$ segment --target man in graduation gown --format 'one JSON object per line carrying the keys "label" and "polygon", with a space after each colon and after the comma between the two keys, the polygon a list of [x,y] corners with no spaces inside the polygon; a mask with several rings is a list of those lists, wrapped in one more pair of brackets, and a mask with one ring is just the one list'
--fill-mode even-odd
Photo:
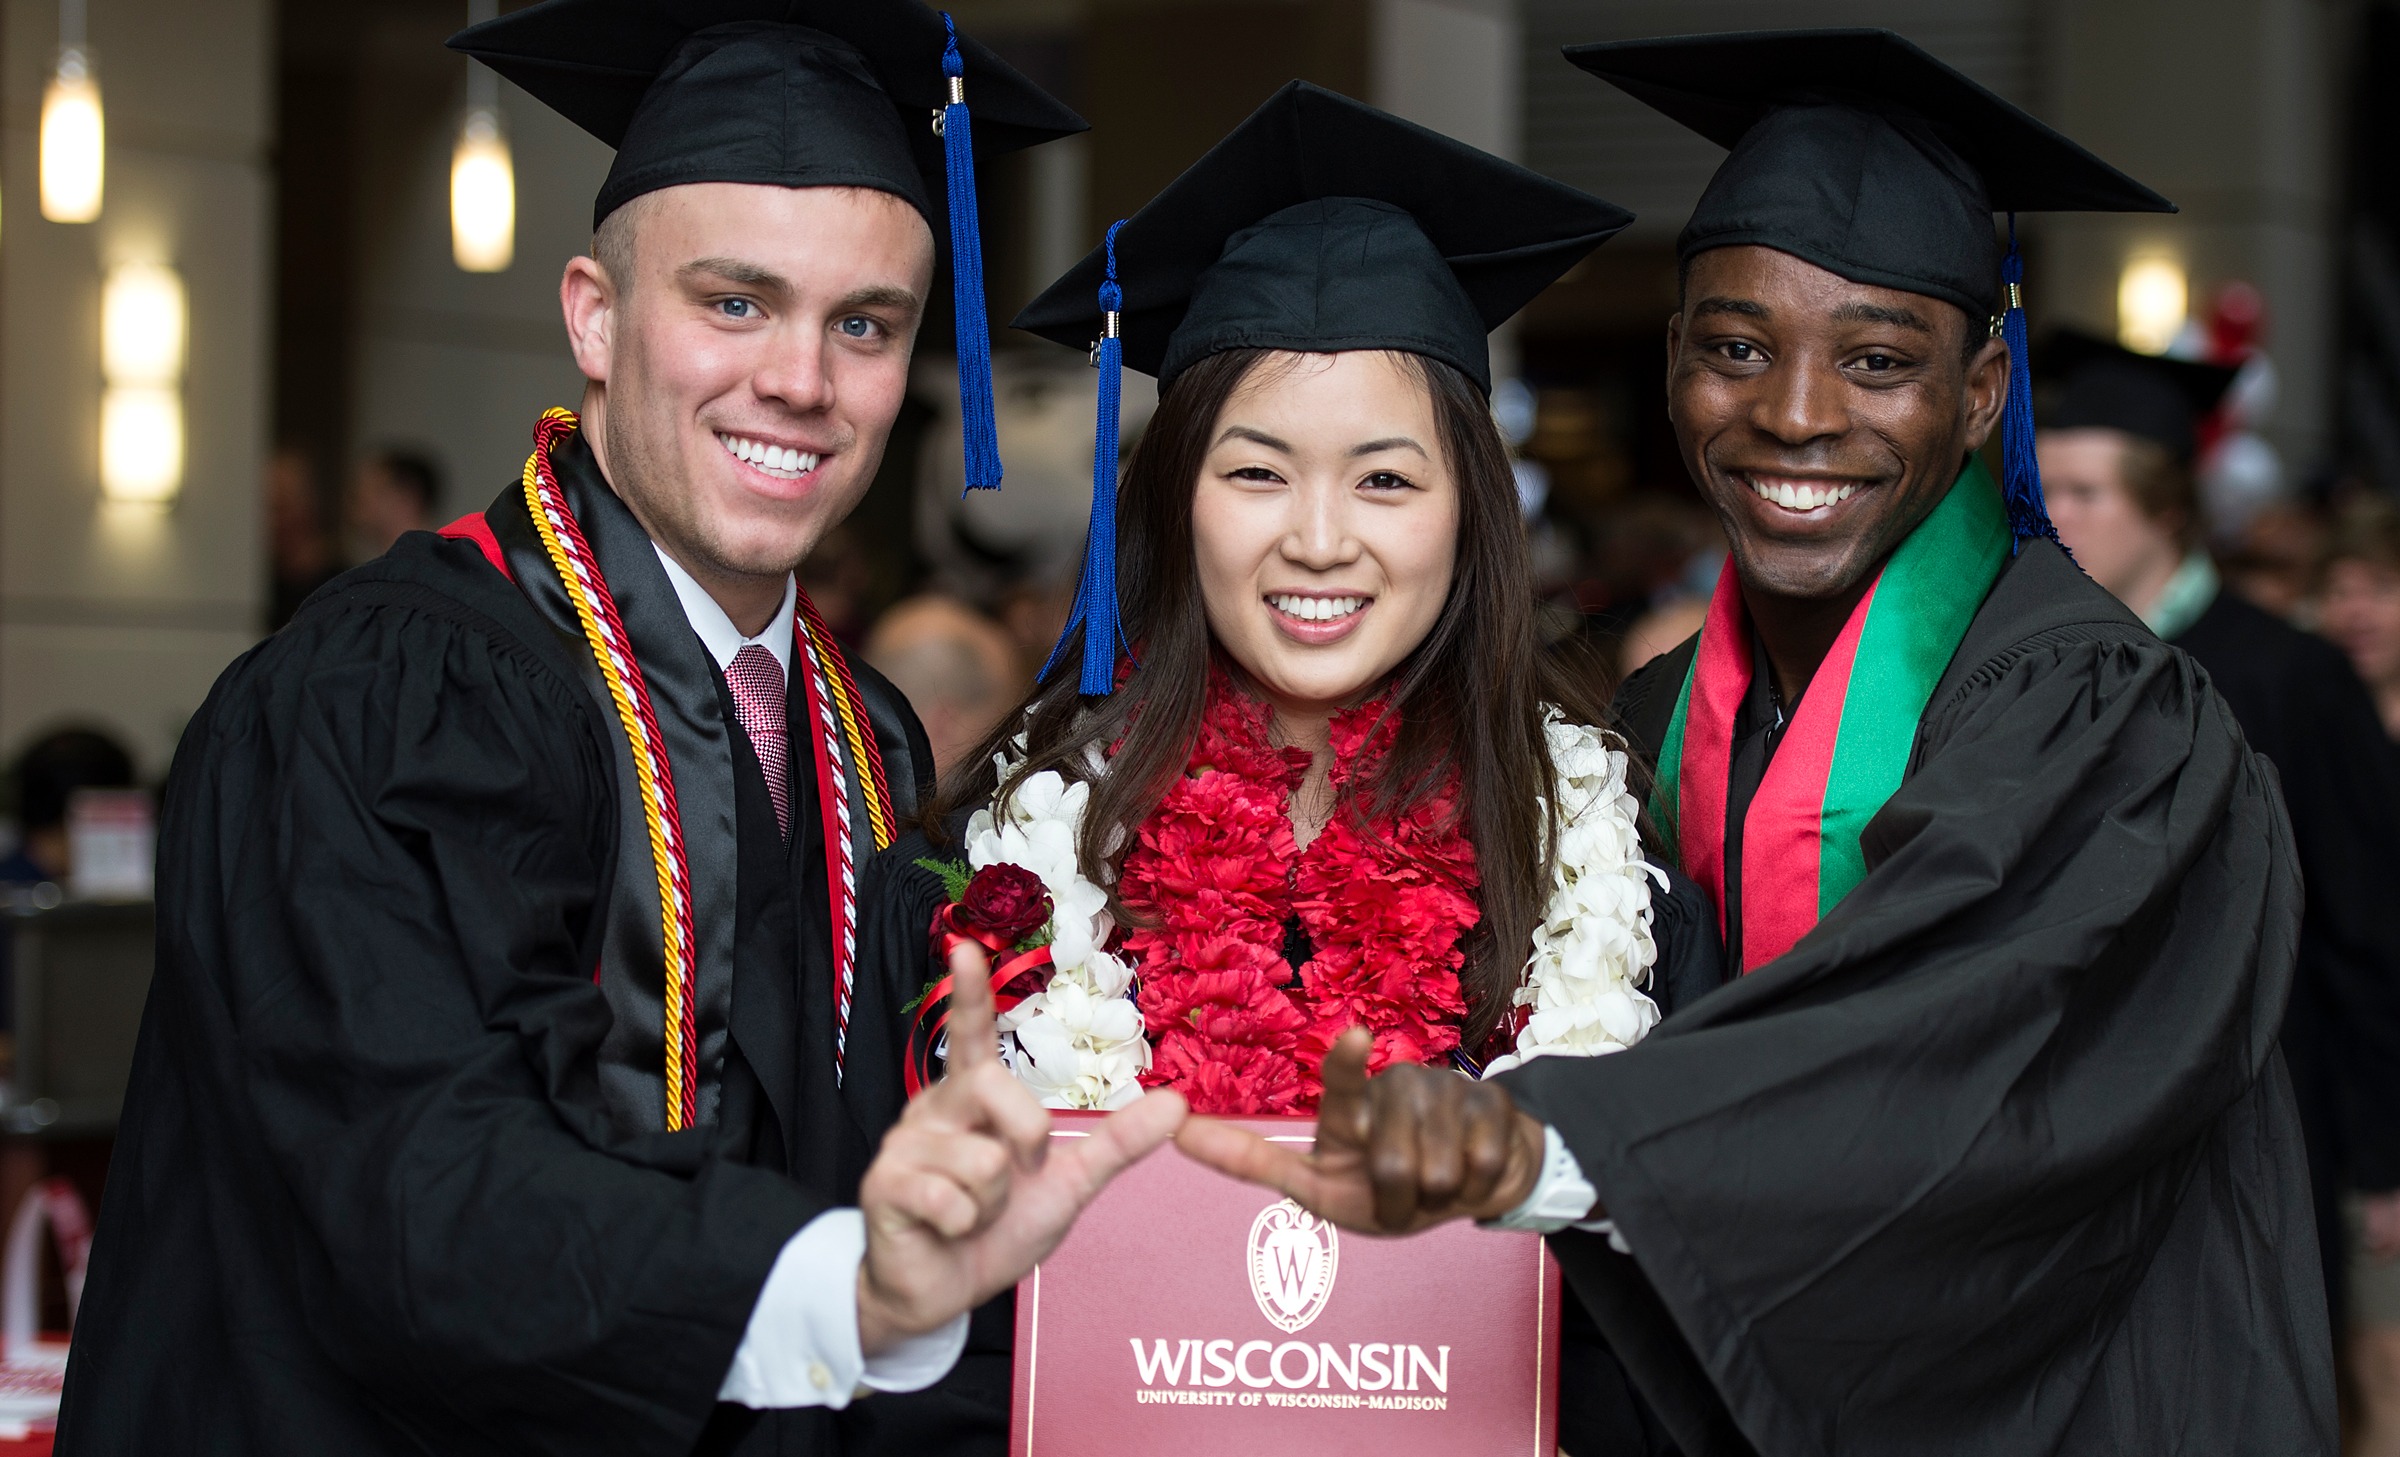
{"label": "man in graduation gown", "polygon": [[[1075,130],[1075,117],[911,1],[717,4],[695,29],[666,4],[549,0],[467,33],[457,42],[620,149],[597,206],[594,255],[567,266],[561,297],[586,396],[540,421],[522,477],[485,510],[340,579],[225,675],[184,736],[161,818],[159,956],[65,1388],[62,1453],[781,1452],[908,1450],[911,1399],[852,1394],[925,1388],[957,1359],[969,1309],[1024,1274],[1111,1168],[1172,1128],[1173,1106],[1136,1107],[1093,1158],[1041,1159],[1047,1117],[992,1058],[899,1110],[900,1015],[852,965],[855,865],[889,840],[931,777],[925,738],[903,700],[869,670],[850,668],[792,578],[795,565],[867,488],[894,419],[934,268],[938,174],[966,166],[969,129],[1004,147]],[[925,121],[946,100],[946,160]]]}
{"label": "man in graduation gown", "polygon": [[2369,1228],[2400,1227],[2400,918],[2390,913],[2400,880],[2400,767],[2364,686],[2339,649],[2225,590],[2203,545],[2201,511],[2192,471],[2200,421],[2213,411],[2237,373],[2230,367],[2140,355],[2092,337],[2063,330],[2045,345],[2044,376],[2057,383],[2038,437],[2043,486],[2062,541],[2096,582],[2135,611],[2159,637],[2192,655],[2230,706],[2251,745],[2277,766],[2306,888],[2296,976],[2281,1036],[2306,1140],[2329,1309],[2340,1332],[2347,1239],[2339,1203],[2345,1187],[2369,1193]]}
{"label": "man in graduation gown", "polygon": [[[1188,1150],[1352,1226],[1397,1231],[1463,1215],[1548,1231],[1573,1287],[1684,1454],[2332,1453],[2332,1379],[2300,1141],[2276,1039],[2294,960],[2301,886],[2274,780],[2202,673],[2085,577],[2046,535],[2017,360],[1986,329],[2004,271],[1992,209],[2165,206],[2163,201],[1894,35],[1836,32],[1707,37],[1578,48],[1569,57],[1732,147],[1682,237],[1683,309],[1670,327],[1670,404],[1689,470],[1726,525],[1734,556],[1700,636],[1629,682],[1619,703],[1628,737],[1659,771],[1652,812],[1723,910],[1735,980],[1607,1059],[1541,1059],[1485,1085],[1397,1070],[1366,1080],[1357,1040],[1329,1057],[1317,1149],[1306,1157],[1197,1118],[1178,1136]],[[2005,492],[1973,458],[2007,407],[2012,455]]]}

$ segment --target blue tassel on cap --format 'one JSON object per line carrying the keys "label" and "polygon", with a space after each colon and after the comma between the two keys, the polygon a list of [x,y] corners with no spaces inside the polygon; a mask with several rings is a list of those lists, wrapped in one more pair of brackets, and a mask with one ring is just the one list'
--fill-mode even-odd
{"label": "blue tassel on cap", "polygon": [[958,360],[966,490],[999,488],[1003,477],[994,413],[991,352],[983,273],[971,123],[955,26],[949,13],[942,13],[947,39],[941,67],[948,80],[948,101],[935,122],[943,141],[953,265],[955,329]]}
{"label": "blue tassel on cap", "polygon": [[2009,245],[2002,271],[2006,297],[2001,329],[2010,355],[2010,376],[2003,418],[2003,494],[2014,541],[2040,537],[2058,543],[2058,534],[2046,511],[2035,448],[2035,424],[2030,380],[2028,327],[2022,299],[2023,262],[2017,240],[2014,213],[2010,214]]}
{"label": "blue tassel on cap", "polygon": [[1122,354],[1121,325],[1122,293],[1119,283],[1114,241],[1125,222],[1121,218],[1108,229],[1105,239],[1106,275],[1098,294],[1103,316],[1102,334],[1093,347],[1092,360],[1099,373],[1093,476],[1093,502],[1083,568],[1070,621],[1039,675],[1045,681],[1079,627],[1083,634],[1079,692],[1086,696],[1106,696],[1113,691],[1119,647],[1130,657],[1130,646],[1124,643],[1117,591],[1116,503],[1118,480]]}

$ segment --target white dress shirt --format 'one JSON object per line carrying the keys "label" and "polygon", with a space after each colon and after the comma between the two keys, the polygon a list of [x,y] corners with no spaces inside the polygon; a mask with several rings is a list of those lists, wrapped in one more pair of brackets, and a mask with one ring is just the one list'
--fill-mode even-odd
{"label": "white dress shirt", "polygon": [[1614,1251],[1628,1254],[1632,1252],[1611,1218],[1588,1219],[1598,1200],[1597,1190],[1582,1173],[1579,1163],[1554,1127],[1544,1124],[1544,1163],[1534,1187],[1523,1202],[1502,1216],[1481,1222],[1488,1228],[1534,1232],[1547,1235],[1570,1227],[1606,1235]]}
{"label": "white dress shirt", "polygon": [[[964,1348],[969,1318],[963,1314],[936,1331],[902,1341],[874,1357],[863,1356],[858,1330],[857,1280],[867,1245],[863,1217],[856,1208],[837,1208],[817,1216],[789,1239],[771,1268],[719,1392],[719,1400],[761,1409],[812,1406],[842,1407],[864,1391],[904,1392],[931,1386],[952,1368]],[[722,671],[745,645],[766,646],[789,677],[797,588],[788,577],[780,608],[758,636],[745,637],[722,608],[693,577],[660,548],[659,559],[696,634]]]}

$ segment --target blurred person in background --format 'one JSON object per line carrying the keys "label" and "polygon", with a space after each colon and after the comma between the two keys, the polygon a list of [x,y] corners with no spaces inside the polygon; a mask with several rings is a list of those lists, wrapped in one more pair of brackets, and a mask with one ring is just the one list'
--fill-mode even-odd
{"label": "blurred person in background", "polygon": [[2327,553],[2321,609],[2321,629],[2342,649],[2373,696],[2387,735],[2400,740],[2400,504],[2383,495],[2368,495],[2353,501],[2340,516]]}
{"label": "blurred person in background", "polygon": [[2260,507],[2229,545],[2221,565],[2224,582],[2243,598],[2275,616],[2303,627],[2313,626],[2310,618],[2319,567],[2324,555],[2329,527],[2324,512],[2308,500],[2286,499]]}
{"label": "blurred person in background", "polygon": [[906,696],[925,727],[938,775],[945,775],[998,725],[1002,717],[1020,700],[1029,682],[1018,648],[1008,632],[987,615],[945,594],[925,594],[896,603],[880,617],[866,639],[861,656]]}
{"label": "blurred person in background", "polygon": [[369,456],[354,474],[344,507],[353,561],[366,561],[382,555],[407,531],[434,530],[440,523],[438,508],[443,491],[440,468],[429,455],[407,450],[386,449]]}
{"label": "blurred person in background", "polygon": [[73,873],[67,815],[73,795],[83,789],[122,789],[135,785],[132,757],[114,737],[98,729],[80,727],[56,730],[34,741],[20,756],[14,770],[19,838],[18,847],[0,862],[0,884],[65,883]]}
{"label": "blurred person in background", "polygon": [[1616,661],[1619,682],[1628,678],[1655,659],[1671,651],[1700,630],[1707,616],[1707,597],[1679,593],[1666,598],[1631,622],[1619,643]]}
{"label": "blurred person in background", "polygon": [[2367,694],[2341,652],[2224,587],[2208,554],[2193,466],[2197,424],[2232,380],[2231,369],[2136,354],[2086,336],[2061,334],[2046,351],[2065,373],[2038,440],[2042,478],[2060,538],[2092,577],[2205,669],[2249,739],[2278,769],[2306,885],[2298,966],[2281,1036],[2306,1144],[2329,1311],[2337,1334],[2346,1324],[2344,1188],[2364,1191],[2369,1248],[2378,1259],[2400,1253],[2400,920],[2389,913],[2400,872],[2400,767]]}
{"label": "blurred person in background", "polygon": [[[2379,493],[2352,499],[2337,519],[2328,549],[2321,603],[2321,630],[2341,647],[2375,699],[2386,733],[2400,740],[2400,506]],[[2400,1261],[2394,1260],[2396,1232],[2389,1207],[2371,1202],[2357,1211],[2362,1243],[2375,1258],[2354,1263],[2348,1292],[2352,1299],[2351,1364],[2361,1411],[2351,1457],[2393,1457],[2400,1452]]]}
{"label": "blurred person in background", "polygon": [[270,593],[267,625],[271,631],[284,625],[313,592],[339,573],[338,551],[327,527],[313,456],[302,446],[287,444],[277,448],[269,459],[264,481],[269,539]]}

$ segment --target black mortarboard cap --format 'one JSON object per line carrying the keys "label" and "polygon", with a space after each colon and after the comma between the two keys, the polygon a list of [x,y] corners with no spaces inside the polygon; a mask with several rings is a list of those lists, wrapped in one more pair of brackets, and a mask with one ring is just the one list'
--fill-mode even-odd
{"label": "black mortarboard cap", "polygon": [[[2003,428],[2003,479],[2014,534],[2057,539],[2043,506],[2033,450],[2030,374],[2012,215],[2020,211],[2174,212],[2172,203],[1891,30],[1856,28],[1693,35],[1567,47],[1568,60],[1732,151],[1708,184],[1677,245],[1680,259],[1725,246],[1760,245],[1803,259],[1851,281],[1947,300],[1979,322],[2000,306],[2013,366]],[[2003,257],[1992,213],[2011,213],[2010,246]]]}
{"label": "black mortarboard cap", "polygon": [[997,487],[1001,474],[990,404],[989,350],[974,177],[974,156],[1015,150],[1086,129],[1081,118],[917,0],[542,0],[453,36],[449,46],[478,59],[618,152],[595,203],[594,226],[635,197],[675,185],[722,182],[788,186],[858,186],[893,193],[914,205],[940,234],[946,210],[951,243],[968,484]]}
{"label": "black mortarboard cap", "polygon": [[[911,201],[940,231],[946,159],[930,119],[949,99],[942,63],[947,41],[943,16],[913,0],[543,0],[460,33],[449,40],[618,152],[595,205],[595,225],[628,200],[659,188],[695,182],[738,182],[788,186],[855,185],[890,192]],[[1085,130],[1082,119],[972,39],[957,39],[971,96],[976,147],[988,156]]]}
{"label": "black mortarboard cap", "polygon": [[2239,373],[2238,367],[2143,354],[2081,331],[2061,330],[2047,339],[2039,351],[2045,378],[2058,381],[2041,411],[2041,425],[2051,429],[2105,428],[2120,431],[2158,444],[2186,463],[2196,450],[2199,423],[2215,411]]}
{"label": "black mortarboard cap", "polygon": [[1683,36],[1568,47],[1568,60],[1732,151],[1713,177],[1678,242],[1680,257],[1728,245],[1756,244],[1787,252],[1857,282],[1946,299],[1979,319],[1994,311],[2002,262],[1991,214],[2027,211],[2173,212],[2172,203],[1891,30],[1857,28]]}
{"label": "black mortarboard cap", "polygon": [[[1284,87],[1121,226],[1114,247],[1123,263],[1121,329],[1124,364],[1157,376],[1163,388],[1198,358],[1230,348],[1259,347],[1311,352],[1393,348],[1441,360],[1490,390],[1487,334],[1632,219],[1624,209],[1437,133],[1306,82],[1293,81]],[[1015,326],[1081,350],[1102,331],[1097,293],[1109,272],[1104,251],[1097,248],[1021,312]]]}
{"label": "black mortarboard cap", "polygon": [[1115,591],[1117,371],[1121,363],[1156,376],[1163,392],[1186,367],[1212,354],[1242,347],[1317,353],[1392,349],[1439,360],[1490,392],[1488,333],[1633,219],[1626,210],[1462,143],[1309,83],[1291,81],[1020,313],[1015,326],[1076,349],[1093,340],[1101,376],[1093,507],[1084,571],[1069,624],[1040,677],[1046,679],[1070,640],[1082,633],[1080,690],[1089,696],[1110,693],[1121,639]]}

